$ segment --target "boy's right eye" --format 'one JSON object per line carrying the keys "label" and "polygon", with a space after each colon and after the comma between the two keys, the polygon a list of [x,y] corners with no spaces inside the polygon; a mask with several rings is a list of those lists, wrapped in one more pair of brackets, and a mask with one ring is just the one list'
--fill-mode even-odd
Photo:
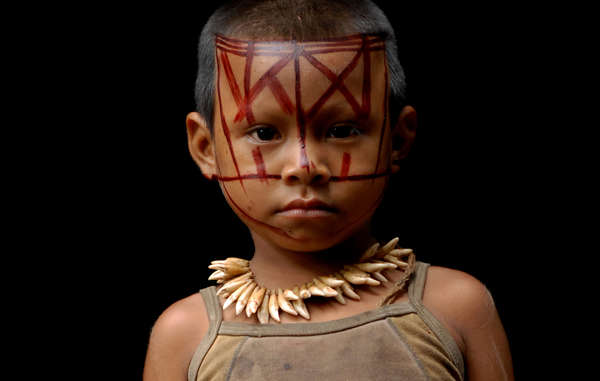
{"label": "boy's right eye", "polygon": [[275,128],[267,126],[263,126],[256,128],[247,134],[253,139],[260,142],[272,141],[272,140],[280,138],[279,132]]}

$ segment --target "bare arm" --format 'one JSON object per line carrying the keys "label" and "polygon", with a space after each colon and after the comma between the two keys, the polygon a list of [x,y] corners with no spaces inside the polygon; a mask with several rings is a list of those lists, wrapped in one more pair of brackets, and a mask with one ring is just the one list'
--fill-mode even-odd
{"label": "bare arm", "polygon": [[430,267],[424,298],[424,303],[445,326],[454,338],[462,352],[465,360],[467,378],[471,381],[514,381],[511,355],[507,338],[491,295],[483,284],[468,274],[458,271],[437,267]]}
{"label": "bare arm", "polygon": [[208,320],[202,298],[199,293],[177,302],[164,311],[158,319],[153,327],[147,352],[143,376],[143,381],[186,381],[189,363],[197,346],[208,330]]}

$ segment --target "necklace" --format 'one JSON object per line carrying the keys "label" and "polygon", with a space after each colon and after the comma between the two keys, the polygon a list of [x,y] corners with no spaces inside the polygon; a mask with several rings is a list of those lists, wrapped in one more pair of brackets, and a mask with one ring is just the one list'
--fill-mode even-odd
{"label": "necklace", "polygon": [[236,316],[245,311],[247,318],[255,314],[261,324],[269,323],[269,317],[280,323],[279,309],[293,316],[299,315],[308,320],[310,316],[308,309],[304,301],[312,296],[333,297],[341,304],[346,304],[345,297],[360,301],[360,297],[352,285],[361,285],[378,286],[383,282],[390,282],[381,272],[385,270],[404,270],[403,276],[393,285],[391,293],[382,301],[381,305],[390,304],[403,289],[414,269],[415,257],[412,249],[396,248],[399,238],[394,238],[382,247],[378,242],[374,244],[364,252],[357,263],[353,265],[347,265],[337,272],[324,276],[317,276],[313,280],[302,285],[298,285],[290,289],[268,289],[259,285],[256,281],[248,260],[232,257],[222,260],[212,261],[208,268],[216,271],[207,279],[216,281],[220,286],[216,295],[223,295],[226,299],[223,306],[224,310],[235,303]]}

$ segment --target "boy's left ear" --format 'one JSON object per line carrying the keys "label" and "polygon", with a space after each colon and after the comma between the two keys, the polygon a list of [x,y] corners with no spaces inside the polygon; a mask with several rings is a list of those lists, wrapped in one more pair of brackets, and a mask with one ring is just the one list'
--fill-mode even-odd
{"label": "boy's left ear", "polygon": [[392,173],[398,172],[400,168],[399,162],[406,157],[414,141],[416,135],[417,121],[417,115],[415,109],[411,106],[405,106],[400,113],[396,122],[392,130],[392,166],[391,164]]}

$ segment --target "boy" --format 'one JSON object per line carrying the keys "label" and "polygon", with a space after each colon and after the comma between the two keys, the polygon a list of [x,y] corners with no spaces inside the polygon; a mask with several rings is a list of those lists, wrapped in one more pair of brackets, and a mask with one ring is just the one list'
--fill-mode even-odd
{"label": "boy", "polygon": [[230,252],[212,262],[213,278],[221,284],[172,304],[157,320],[151,336],[144,373],[144,380],[202,380],[239,379],[256,380],[301,379],[512,380],[512,365],[506,337],[489,292],[479,281],[462,272],[416,263],[410,250],[396,248],[396,241],[378,244],[370,233],[370,221],[383,196],[389,177],[399,170],[398,163],[407,153],[415,134],[415,110],[404,103],[404,77],[396,56],[393,30],[383,13],[371,1],[327,0],[241,0],[224,5],[211,16],[200,37],[197,93],[198,111],[189,114],[187,120],[190,153],[206,177],[217,180],[229,205],[249,229],[256,249],[251,261],[243,261]]}

